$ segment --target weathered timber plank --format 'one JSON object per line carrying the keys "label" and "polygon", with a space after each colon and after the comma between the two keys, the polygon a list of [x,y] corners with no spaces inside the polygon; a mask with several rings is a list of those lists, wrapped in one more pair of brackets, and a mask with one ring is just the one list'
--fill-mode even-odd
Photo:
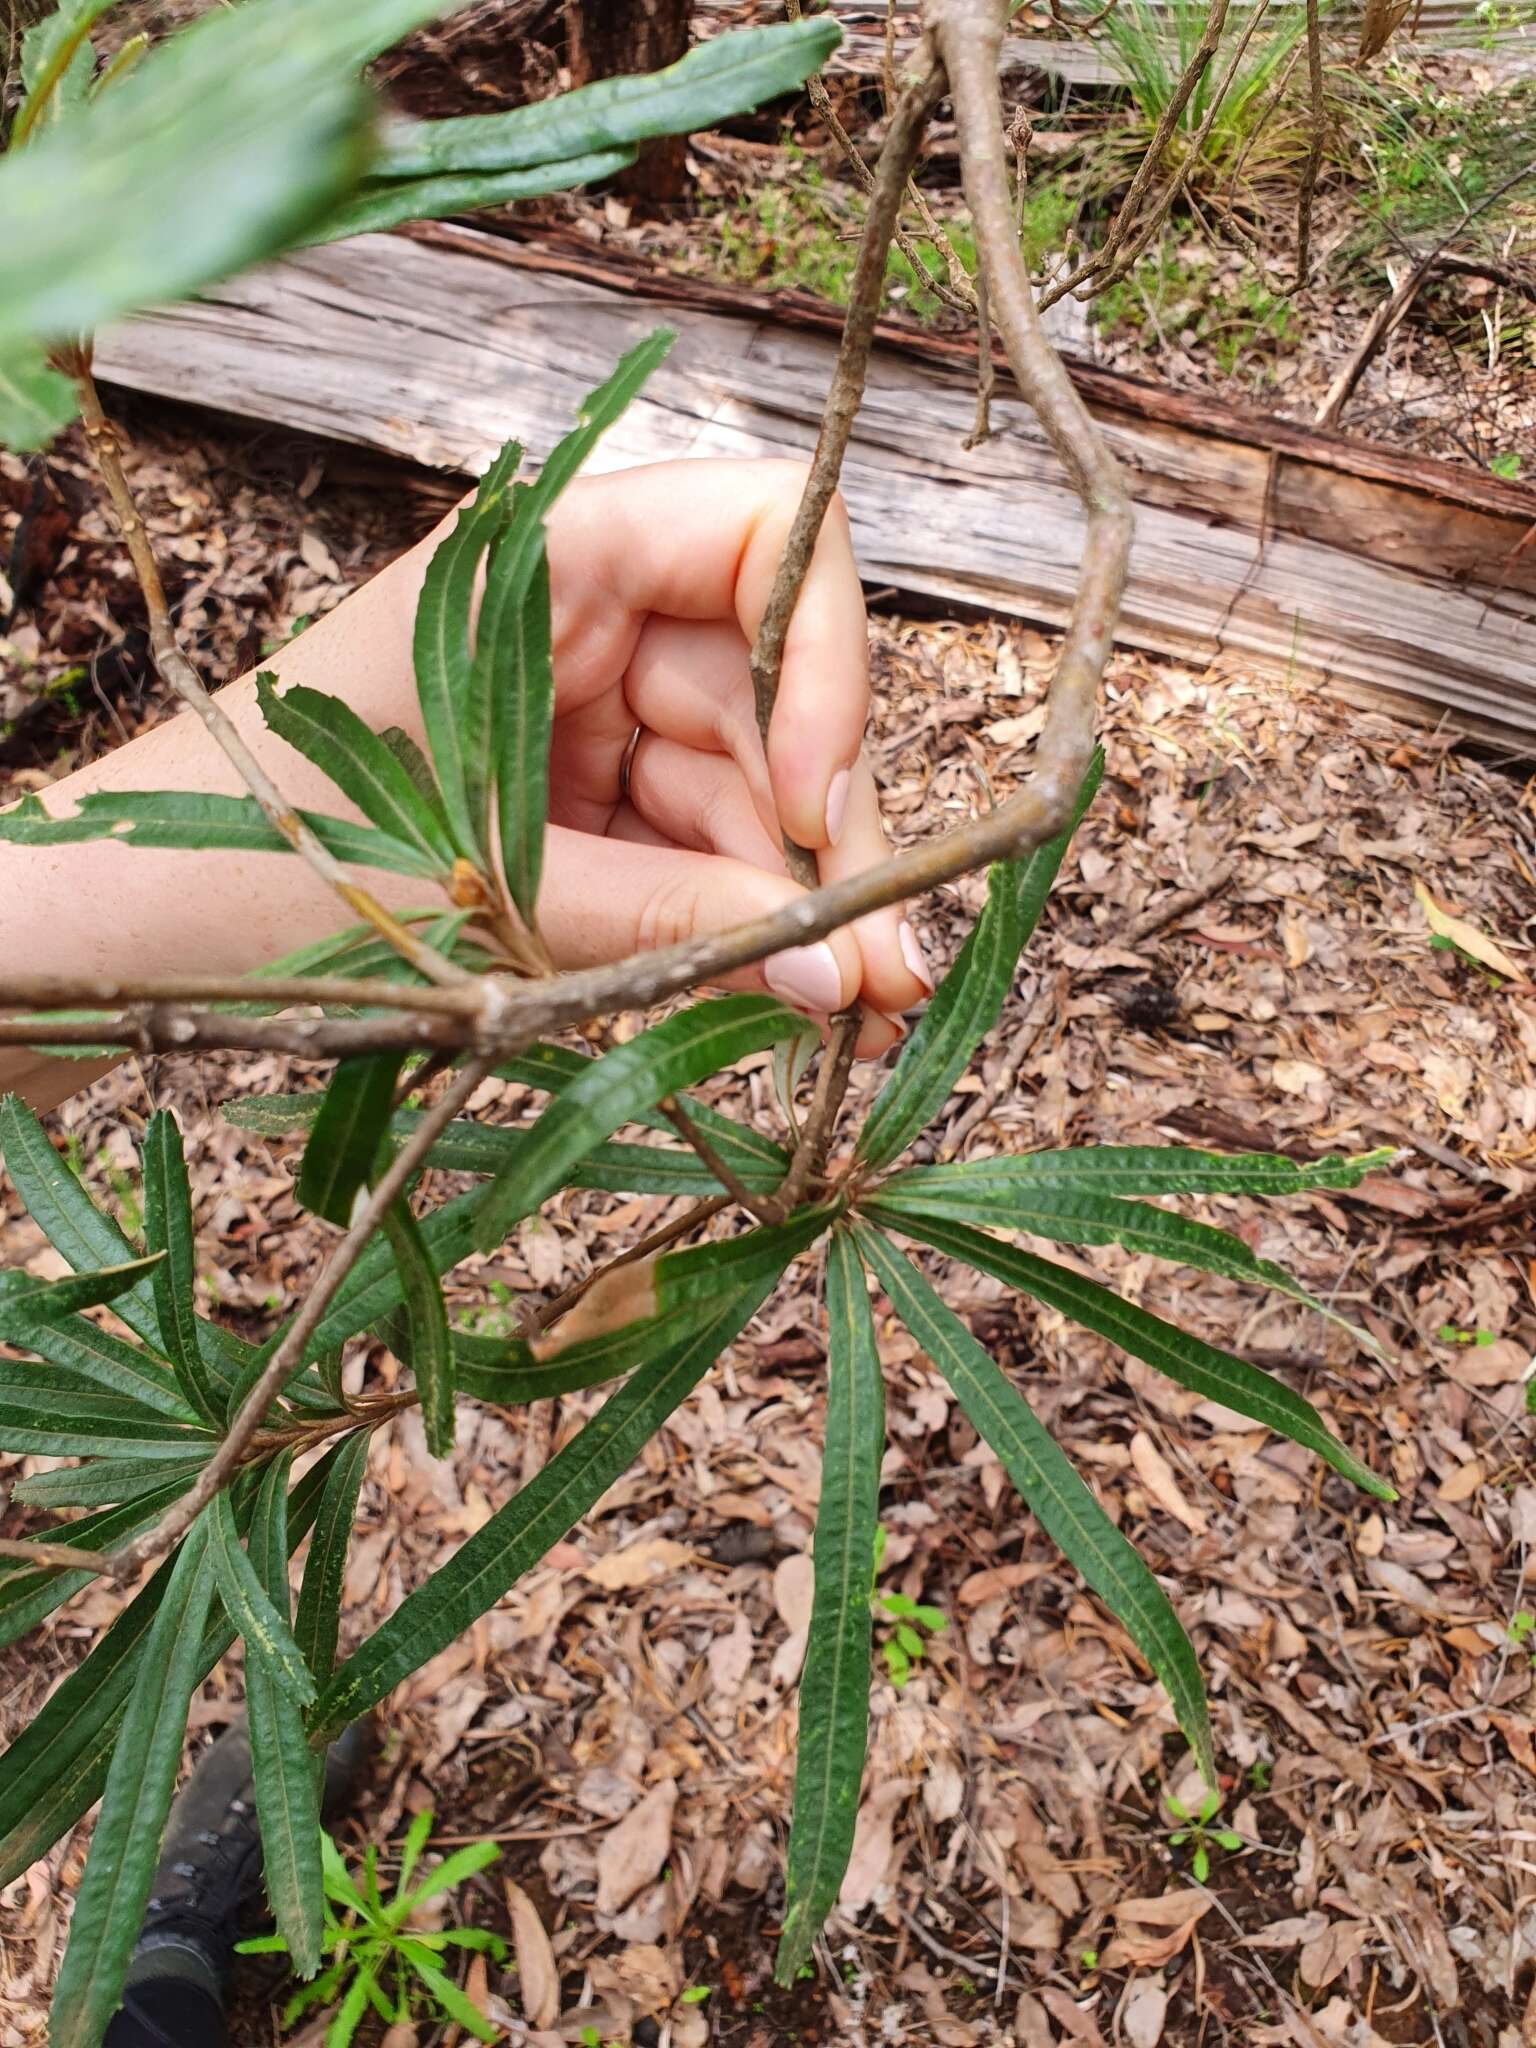
{"label": "weathered timber plank", "polygon": [[[753,318],[665,305],[521,263],[517,247],[462,228],[428,238],[372,237],[305,253],[106,335],[97,346],[99,372],[113,382],[383,448],[447,470],[476,470],[509,434],[541,459],[621,350],[663,317],[681,332],[673,357],[602,445],[596,465],[609,469],[680,455],[805,455],[812,445],[833,353],[832,339]],[[1411,463],[1383,497],[1340,506],[1331,534],[1279,529],[1270,471],[1279,461],[1255,425],[1240,441],[1138,410],[1134,394],[1119,408],[1092,401],[1130,469],[1140,504],[1123,636],[1129,642],[1205,660],[1215,654],[1330,681],[1337,689],[1522,746],[1536,734],[1536,595],[1508,580],[1536,495],[1469,479],[1493,535],[1488,556],[1478,553],[1479,588],[1424,559],[1423,512],[1459,534],[1453,486],[1414,492]],[[843,477],[862,571],[871,581],[1053,623],[1065,616],[1074,586],[1083,525],[1075,501],[1027,408],[1000,392],[993,440],[968,453],[971,382],[959,367],[880,348]],[[1353,491],[1372,481],[1319,463],[1313,480],[1344,476]],[[1353,520],[1387,528],[1352,538],[1341,529]]]}

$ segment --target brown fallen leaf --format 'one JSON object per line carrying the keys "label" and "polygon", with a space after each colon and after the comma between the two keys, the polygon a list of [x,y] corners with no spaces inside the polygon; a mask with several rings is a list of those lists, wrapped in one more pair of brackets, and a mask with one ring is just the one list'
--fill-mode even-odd
{"label": "brown fallen leaf", "polygon": [[1160,1983],[1150,1977],[1137,1980],[1129,1989],[1119,2015],[1121,2028],[1130,2048],[1155,2048],[1162,2036],[1168,2008],[1168,1994]]}
{"label": "brown fallen leaf", "polygon": [[1298,1960],[1301,1977],[1314,1989],[1322,1989],[1340,1975],[1361,1951],[1372,1934],[1369,1923],[1357,1920],[1331,1922],[1325,1932],[1303,1945]]}
{"label": "brown fallen leaf", "polygon": [[1111,1909],[1115,1919],[1141,1925],[1167,1927],[1197,1922],[1216,1903],[1213,1896],[1181,1887],[1161,1894],[1134,1898],[1118,1902]]}
{"label": "brown fallen leaf", "polygon": [[1156,1503],[1195,1535],[1206,1534],[1209,1524],[1204,1513],[1187,1500],[1179,1489],[1171,1466],[1145,1431],[1137,1430],[1131,1439],[1131,1457],[1133,1466],[1143,1485]]}
{"label": "brown fallen leaf", "polygon": [[1415,879],[1414,891],[1431,930],[1435,935],[1449,940],[1455,947],[1495,973],[1515,982],[1522,982],[1525,978],[1521,970],[1493,939],[1469,923],[1443,910],[1437,903],[1421,880]]}
{"label": "brown fallen leaf", "polygon": [[697,1553],[686,1545],[665,1537],[641,1538],[617,1552],[612,1552],[586,1565],[582,1576],[607,1592],[639,1589],[684,1564],[696,1561]]}
{"label": "brown fallen leaf", "polygon": [[658,1875],[670,1855],[673,1818],[678,1795],[676,1781],[667,1780],[653,1788],[603,1839],[597,1850],[597,1908],[600,1913],[615,1914]]}
{"label": "brown fallen leaf", "polygon": [[542,1363],[553,1359],[570,1346],[636,1321],[653,1317],[657,1313],[656,1256],[621,1265],[603,1274],[547,1334],[533,1340],[530,1349]]}
{"label": "brown fallen leaf", "polygon": [[560,2009],[560,1978],[549,1937],[530,1897],[509,1877],[504,1882],[520,1992],[526,2021],[535,2028],[554,2026]]}

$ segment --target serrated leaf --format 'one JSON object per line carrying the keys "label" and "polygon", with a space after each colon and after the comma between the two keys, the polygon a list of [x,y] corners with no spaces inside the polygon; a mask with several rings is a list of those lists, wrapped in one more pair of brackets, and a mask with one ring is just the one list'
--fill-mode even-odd
{"label": "serrated leaf", "polygon": [[505,113],[395,124],[386,135],[376,175],[417,177],[446,171],[501,170],[544,164],[664,136],[696,132],[796,89],[825,63],[841,38],[834,18],[823,15],[796,23],[730,31],[696,47],[671,67],[648,74],[609,79]]}
{"label": "serrated leaf", "polygon": [[[324,1899],[320,1849],[320,1760],[308,1746],[301,1709],[284,1668],[285,1651],[276,1656],[246,1634],[246,1686],[255,1798],[262,1839],[265,1888],[279,1931],[286,1940],[294,1971],[300,1978],[313,1978],[320,1964]],[[289,1610],[287,1504],[290,1457],[275,1459],[264,1473],[253,1512],[248,1558],[272,1611],[286,1631]]]}
{"label": "serrated leaf", "polygon": [[229,1493],[218,1494],[207,1510],[209,1556],[226,1614],[270,1676],[301,1708],[315,1698],[315,1683],[284,1614],[280,1614],[264,1586],[259,1572],[240,1541]]}
{"label": "serrated leaf", "polygon": [[[290,853],[288,842],[266,820],[254,798],[182,792],[100,792],[79,797],[72,816],[54,818],[32,797],[0,816],[0,842],[37,847],[110,839],[135,848],[205,851],[218,849],[251,852]],[[434,878],[437,868],[414,847],[366,826],[306,812],[298,813],[323,845],[340,861],[417,877]]]}
{"label": "serrated leaf", "polygon": [[472,625],[477,579],[488,550],[501,531],[506,497],[522,455],[519,443],[509,442],[500,450],[481,479],[471,503],[461,509],[448,536],[436,547],[424,575],[414,620],[413,655],[418,699],[431,760],[438,780],[453,842],[459,855],[489,873],[484,797],[491,745],[490,702],[475,680]]}
{"label": "serrated leaf", "polygon": [[[120,1267],[138,1255],[116,1222],[95,1204],[86,1189],[58,1155],[40,1121],[14,1094],[0,1098],[0,1157],[29,1216],[74,1270]],[[162,1349],[152,1280],[147,1274],[113,1302],[114,1312],[133,1332],[156,1349]]]}
{"label": "serrated leaf", "polygon": [[359,1056],[340,1061],[321,1101],[295,1191],[301,1205],[341,1228],[350,1225],[358,1195],[372,1185],[404,1058],[403,1052]]}
{"label": "serrated leaf", "polygon": [[1065,831],[1021,860],[996,863],[988,873],[988,900],[950,972],[946,975],[904,1046],[858,1140],[858,1156],[877,1170],[899,1156],[944,1104],[976,1046],[997,1021],[1011,986],[1020,954],[1033,933],[1070,841],[1100,784],[1105,758],[1097,748]]}
{"label": "serrated leaf", "polygon": [[[0,1758],[0,1886],[35,1863],[101,1794],[112,1749],[131,1692],[138,1683],[145,1641],[177,1561],[175,1556],[161,1565],[80,1665],[56,1689]],[[289,1541],[296,1546],[308,1531],[335,1452],[326,1452],[294,1486],[289,1505]],[[196,1683],[201,1683],[229,1647],[235,1636],[221,1610],[210,1617],[199,1654]]]}
{"label": "serrated leaf", "polygon": [[433,219],[568,190],[617,174],[635,161],[635,149],[617,149],[524,169],[367,180],[351,198],[330,214],[309,239],[318,244],[366,233],[382,232],[416,219]]}
{"label": "serrated leaf", "polygon": [[213,1590],[207,1531],[200,1519],[183,1541],[150,1628],[107,1775],[102,1805],[71,1919],[68,1945],[58,1976],[51,2011],[50,2038],[55,2048],[95,2048],[120,2000],[124,1975],[140,1927],[175,1786],[191,1698],[199,1679],[199,1654]]}
{"label": "serrated leaf", "polygon": [[318,1506],[295,1616],[294,1633],[306,1663],[317,1682],[323,1685],[333,1675],[346,1561],[355,1524],[359,1492],[367,1464],[370,1432],[358,1429],[338,1446]]}
{"label": "serrated leaf", "polygon": [[880,1220],[998,1278],[1105,1338],[1175,1381],[1311,1449],[1349,1480],[1380,1499],[1395,1499],[1397,1494],[1354,1457],[1326,1425],[1311,1403],[1270,1374],[1187,1333],[1092,1280],[939,1215],[908,1216],[876,1200],[870,1209]]}
{"label": "serrated leaf", "polygon": [[424,798],[402,760],[343,699],[298,685],[279,692],[272,673],[264,670],[256,678],[258,700],[267,728],[291,745],[333,782],[374,826],[398,842],[412,846],[442,874],[452,871],[454,846],[432,805]]}
{"label": "serrated leaf", "polygon": [[430,1952],[419,1939],[402,1934],[398,1938],[398,1947],[439,2008],[461,2027],[483,2043],[494,2043],[503,2038],[502,2029],[488,2020],[451,1978],[444,1973]]}
{"label": "serrated leaf", "polygon": [[589,1511],[753,1315],[772,1287],[771,1278],[736,1295],[703,1327],[636,1373],[534,1478],[461,1546],[458,1552],[343,1663],[311,1714],[311,1741],[328,1740],[469,1627]]}
{"label": "serrated leaf", "polygon": [[824,1448],[813,1552],[815,1587],[810,1631],[800,1684],[798,1753],[786,1881],[786,1913],[775,1962],[776,1981],[792,1986],[838,1896],[852,1849],[868,1740],[871,1633],[870,1600],[876,1565],[880,1469],[884,1446],[884,1390],[878,1343],[862,1265],[849,1233],[840,1228],[832,1233],[827,1254],[828,1389]]}
{"label": "serrated leaf", "polygon": [[859,1251],[881,1282],[903,1323],[949,1382],[969,1420],[1000,1459],[1017,1489],[1057,1546],[1118,1617],[1165,1688],[1208,1785],[1216,1782],[1209,1718],[1197,1658],[1173,1608],[1144,1561],[1115,1526],[1022,1395],[918,1271],[878,1231],[855,1226]]}
{"label": "serrated leaf", "polygon": [[611,375],[581,403],[577,426],[553,448],[533,483],[514,489],[490,560],[478,626],[471,687],[475,722],[485,721],[491,731],[502,865],[515,903],[530,926],[534,922],[548,800],[548,755],[554,696],[545,520],[607,429],[617,421],[671,348],[675,334],[662,328],[625,354]]}
{"label": "serrated leaf", "polygon": [[1390,1148],[1353,1156],[1332,1155],[1306,1162],[1275,1154],[1222,1154],[1177,1147],[1086,1146],[938,1166],[906,1168],[883,1185],[905,1188],[915,1195],[965,1185],[973,1202],[995,1204],[997,1221],[1002,1222],[1015,1199],[1067,1192],[1127,1197],[1186,1193],[1282,1196],[1315,1189],[1348,1190],[1397,1156]]}
{"label": "serrated leaf", "polygon": [[148,1250],[163,1255],[152,1276],[161,1332],[168,1357],[184,1397],[202,1419],[223,1429],[222,1385],[213,1380],[205,1366],[194,1305],[196,1282],[195,1244],[189,1184],[179,1126],[170,1111],[158,1111],[147,1125],[142,1151],[145,1233]]}
{"label": "serrated leaf", "polygon": [[408,1362],[415,1376],[428,1451],[433,1457],[450,1457],[454,1448],[455,1364],[443,1294],[419,1226],[404,1200],[388,1208],[382,1221],[400,1276],[409,1337]]}
{"label": "serrated leaf", "polygon": [[538,1207],[564,1180],[570,1167],[637,1112],[754,1052],[812,1028],[805,1019],[767,997],[739,995],[704,1002],[671,1017],[604,1055],[563,1089],[532,1128],[529,1145],[516,1171],[498,1176],[486,1191],[476,1225],[475,1245],[482,1251],[494,1250],[515,1223]]}
{"label": "serrated leaf", "polygon": [[880,1205],[887,1214],[944,1216],[956,1221],[990,1223],[1058,1242],[1081,1245],[1116,1245],[1161,1259],[1265,1287],[1289,1296],[1371,1344],[1346,1318],[1317,1299],[1281,1267],[1254,1254],[1238,1236],[1153,1205],[1071,1187],[1034,1188],[1016,1181],[1005,1208],[998,1205],[989,1187],[975,1196],[964,1177],[930,1180],[918,1190],[904,1173],[881,1185]]}
{"label": "serrated leaf", "polygon": [[50,365],[41,347],[27,339],[18,339],[0,346],[0,445],[20,454],[43,448],[75,417],[78,402],[72,381]]}

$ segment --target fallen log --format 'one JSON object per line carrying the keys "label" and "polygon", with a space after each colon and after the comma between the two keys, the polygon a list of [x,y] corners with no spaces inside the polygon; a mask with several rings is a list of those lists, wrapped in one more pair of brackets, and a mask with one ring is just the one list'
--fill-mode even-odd
{"label": "fallen log", "polygon": [[[834,348],[835,310],[805,298],[757,295],[646,271],[576,245],[523,245],[475,229],[437,225],[308,251],[110,332],[97,345],[99,375],[121,385],[384,449],[448,471],[474,472],[513,434],[540,459],[623,348],[662,319],[680,331],[670,361],[602,446],[597,462],[608,469],[679,455],[807,455],[813,442]],[[1325,682],[1340,695],[1531,752],[1536,729],[1536,490],[1076,364],[1073,376],[1130,471],[1139,517],[1121,638],[1195,661],[1266,668]],[[861,568],[869,583],[1052,624],[1064,619],[1075,584],[1082,526],[1075,498],[1027,408],[1000,383],[991,440],[970,451],[975,346],[886,322],[843,477]]]}

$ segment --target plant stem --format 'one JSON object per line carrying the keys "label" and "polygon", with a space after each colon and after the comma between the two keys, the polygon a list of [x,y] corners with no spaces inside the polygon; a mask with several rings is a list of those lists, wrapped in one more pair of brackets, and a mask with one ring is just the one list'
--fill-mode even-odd
{"label": "plant stem", "polygon": [[775,1224],[783,1221],[785,1212],[778,1198],[758,1195],[749,1190],[720,1157],[678,1097],[670,1096],[662,1099],[658,1107],[707,1169],[721,1184],[734,1201],[763,1224]]}
{"label": "plant stem", "polygon": [[179,642],[151,544],[124,468],[117,430],[104,411],[85,348],[77,347],[60,354],[77,387],[84,429],[145,602],[152,656],[158,673],[184,705],[194,712],[235,768],[271,826],[352,911],[379,932],[402,958],[440,987],[468,983],[473,977],[415,936],[366,890],[350,880],[342,864],[326,849],[258,763],[237,728],[211,696]]}
{"label": "plant stem", "polygon": [[536,1312],[539,1330],[549,1329],[576,1305],[597,1282],[616,1270],[667,1248],[728,1207],[731,1198],[721,1196],[708,1198],[690,1208],[686,1214],[652,1233],[627,1250],[606,1261]]}

